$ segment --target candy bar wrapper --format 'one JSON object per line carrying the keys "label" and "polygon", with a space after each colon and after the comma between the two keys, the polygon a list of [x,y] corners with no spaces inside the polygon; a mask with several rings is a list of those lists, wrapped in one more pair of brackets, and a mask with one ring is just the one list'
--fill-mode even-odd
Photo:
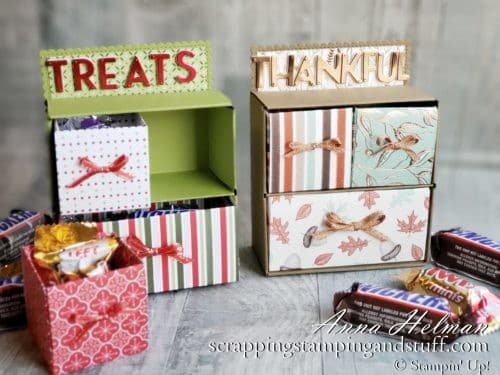
{"label": "candy bar wrapper", "polygon": [[6,218],[0,220],[0,265],[5,264],[9,264],[19,259],[21,255],[21,248],[32,243],[35,235],[35,226],[43,224],[48,221],[47,220],[43,213],[25,210],[15,210]]}
{"label": "candy bar wrapper", "polygon": [[23,287],[23,279],[21,265],[20,261],[8,265],[0,266],[0,331],[24,327],[26,324],[25,305]]}
{"label": "candy bar wrapper", "polygon": [[121,357],[143,352],[148,346],[148,319],[146,281],[144,267],[140,259],[122,243],[113,255],[113,269],[102,275],[88,277],[49,286],[43,284],[38,268],[35,264],[32,255],[33,247],[24,247],[22,255],[22,261],[25,284],[26,307],[29,329],[50,368],[51,374],[59,374],[75,372],[96,364],[101,364]]}
{"label": "candy bar wrapper", "polygon": [[316,269],[326,267],[338,267],[360,265],[372,265],[425,260],[427,246],[430,191],[428,187],[408,189],[352,191],[303,194],[290,194],[268,197],[269,271],[283,271],[293,269]]}
{"label": "candy bar wrapper", "polygon": [[390,108],[378,107],[376,108],[355,108],[355,129],[352,176],[352,187],[381,186],[432,184],[433,171],[436,142],[437,118],[437,107],[402,107]]}
{"label": "candy bar wrapper", "polygon": [[431,247],[432,257],[435,263],[440,266],[469,276],[493,285],[498,288],[500,285],[500,243],[475,232],[457,228],[450,230],[438,232],[432,236]]}
{"label": "candy bar wrapper", "polygon": [[[167,292],[175,290],[234,282],[238,280],[239,270],[235,223],[235,207],[231,201],[226,199],[216,207],[201,209],[190,209],[186,211],[170,213],[118,220],[114,220],[97,223],[99,230],[106,233],[112,232],[125,240],[131,235],[133,239],[134,249],[139,252],[145,267],[147,280],[147,286],[149,293]],[[205,203],[199,202],[198,207],[204,207]]]}
{"label": "candy bar wrapper", "polygon": [[59,207],[60,213],[64,215],[145,208],[150,207],[150,186],[148,130],[140,115],[129,115],[115,116],[122,126],[102,128],[91,128],[71,130],[64,130],[56,120],[54,130]]}
{"label": "candy bar wrapper", "polygon": [[481,286],[475,286],[467,280],[456,275],[451,272],[435,267],[418,270],[414,269],[405,272],[398,277],[404,284],[406,289],[410,291],[444,298],[448,300],[451,308],[456,315],[461,317],[463,322],[476,326],[483,324],[485,328],[479,334],[488,334],[500,328],[500,298],[487,289]]}
{"label": "candy bar wrapper", "polygon": [[[432,341],[436,338],[442,337],[444,342],[451,342],[459,336],[458,329],[459,322],[457,316],[452,313],[447,300],[443,298],[425,295],[392,288],[363,283],[354,283],[350,290],[334,294],[333,304],[334,312],[343,314],[342,318],[352,324],[365,324],[371,326],[379,325],[380,331],[393,335],[405,336],[418,341]],[[457,331],[452,330],[446,331],[441,330],[447,325],[451,328],[453,324],[457,327]],[[405,322],[409,323],[397,333],[398,326]],[[426,324],[430,325],[429,330],[421,330]]]}
{"label": "candy bar wrapper", "polygon": [[352,147],[352,108],[280,112],[272,112],[267,114],[268,134],[268,191],[271,193],[312,190],[325,190],[350,187],[350,178]]}

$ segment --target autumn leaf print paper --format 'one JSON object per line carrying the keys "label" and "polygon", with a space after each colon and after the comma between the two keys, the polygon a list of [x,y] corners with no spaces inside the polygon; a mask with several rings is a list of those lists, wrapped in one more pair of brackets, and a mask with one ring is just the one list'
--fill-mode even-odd
{"label": "autumn leaf print paper", "polygon": [[330,192],[332,193],[288,194],[284,196],[275,196],[268,198],[269,271],[275,271],[392,263],[424,260],[427,246],[429,210],[430,188],[424,188]]}
{"label": "autumn leaf print paper", "polygon": [[388,108],[379,107],[375,108],[356,108],[354,116],[354,132],[352,176],[352,187],[407,185],[419,185],[432,183],[438,116],[437,107],[400,107]]}

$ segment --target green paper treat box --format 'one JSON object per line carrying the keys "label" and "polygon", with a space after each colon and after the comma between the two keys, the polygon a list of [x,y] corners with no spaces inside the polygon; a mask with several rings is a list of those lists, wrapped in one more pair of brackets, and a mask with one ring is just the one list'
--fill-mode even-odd
{"label": "green paper treat box", "polygon": [[[100,222],[101,229],[115,232],[122,237],[133,233],[147,249],[141,252],[147,269],[149,291],[156,292],[235,281],[238,277],[234,217],[236,196],[235,157],[235,112],[230,99],[212,87],[211,70],[211,49],[208,41],[55,50],[45,50],[40,53],[44,92],[51,138],[54,209],[63,222],[87,219]],[[189,261],[179,262],[175,254],[180,254]],[[177,203],[193,202],[179,210]],[[167,251],[175,242],[177,253]],[[217,276],[204,278],[202,271]],[[170,279],[175,268],[175,280]]]}

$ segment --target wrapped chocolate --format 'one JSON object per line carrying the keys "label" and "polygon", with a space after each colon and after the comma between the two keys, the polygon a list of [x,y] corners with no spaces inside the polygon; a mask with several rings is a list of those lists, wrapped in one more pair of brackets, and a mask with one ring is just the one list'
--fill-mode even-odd
{"label": "wrapped chocolate", "polygon": [[23,282],[22,271],[20,262],[17,262],[6,265],[0,267],[0,331],[10,329],[23,327],[26,325],[25,306],[23,287]]}
{"label": "wrapped chocolate", "polygon": [[96,224],[82,223],[67,223],[61,224],[40,226],[36,230],[35,236],[33,257],[37,264],[43,268],[51,271],[51,280],[58,282],[76,278],[102,274],[110,269],[108,262],[120,243],[114,235],[98,234]]}
{"label": "wrapped chocolate", "polygon": [[430,341],[440,338],[445,342],[451,342],[461,334],[457,315],[451,311],[448,301],[444,298],[432,296],[364,283],[354,283],[350,290],[335,293],[333,303],[335,313],[343,312],[343,319],[349,323],[369,325],[391,335],[401,335],[420,341]]}
{"label": "wrapped chocolate", "polygon": [[42,213],[33,211],[23,210],[14,210],[9,217],[0,220],[0,264],[8,264],[14,262],[19,259],[22,246],[31,244],[34,238],[35,230],[36,226],[44,223],[48,220]]}
{"label": "wrapped chocolate", "polygon": [[489,238],[471,231],[456,229],[438,232],[432,236],[431,247],[432,257],[436,264],[442,267],[473,277],[491,284],[500,288],[500,243]]}
{"label": "wrapped chocolate", "polygon": [[450,272],[436,267],[420,270],[414,269],[408,271],[399,276],[403,282],[407,290],[428,295],[441,297],[447,299],[453,312],[462,318],[462,322],[477,326],[482,324],[485,328],[477,333],[484,334],[491,333],[500,327],[500,299],[486,288],[479,286],[475,286],[468,281]]}

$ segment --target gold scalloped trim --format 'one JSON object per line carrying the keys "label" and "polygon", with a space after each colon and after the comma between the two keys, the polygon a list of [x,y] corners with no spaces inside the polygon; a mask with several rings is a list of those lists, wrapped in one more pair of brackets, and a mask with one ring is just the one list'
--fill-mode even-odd
{"label": "gold scalloped trim", "polygon": [[[294,50],[328,49],[333,48],[372,47],[405,46],[406,54],[406,73],[411,76],[411,71],[410,67],[411,63],[411,41],[404,39],[406,40],[384,40],[364,42],[359,41],[349,42],[321,43],[306,43],[286,44],[262,45],[252,46],[250,49],[251,57],[260,52]],[[252,93],[257,90],[254,86],[255,80],[255,65],[251,64],[250,83]],[[410,79],[403,84],[405,85],[409,85]]]}
{"label": "gold scalloped trim", "polygon": [[[213,89],[212,74],[212,53],[210,41],[206,40],[196,40],[198,41],[176,42],[166,42],[139,44],[128,44],[105,46],[83,47],[75,48],[49,49],[41,50],[39,54],[42,79],[42,86],[45,100],[52,99],[52,94],[50,88],[48,72],[45,65],[46,59],[54,56],[75,55],[83,55],[91,53],[125,52],[133,50],[143,50],[169,48],[187,48],[198,47],[206,49],[207,59],[207,70],[206,78],[207,90]],[[122,92],[114,96],[130,95],[138,94],[134,92]]]}

